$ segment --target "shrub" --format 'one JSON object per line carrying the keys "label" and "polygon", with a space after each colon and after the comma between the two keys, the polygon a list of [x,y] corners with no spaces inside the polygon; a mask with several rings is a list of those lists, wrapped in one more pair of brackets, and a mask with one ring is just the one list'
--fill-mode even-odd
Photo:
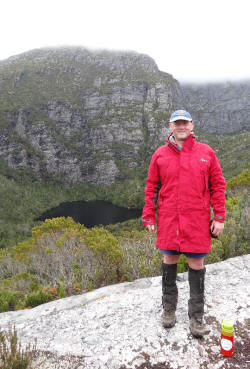
{"label": "shrub", "polygon": [[28,293],[37,290],[39,287],[36,279],[34,275],[29,274],[31,273],[26,273],[22,272],[24,273],[18,273],[13,276],[13,277],[0,280],[0,289],[10,289],[15,291],[19,291],[24,293]]}
{"label": "shrub", "polygon": [[123,258],[123,254],[118,242],[117,238],[102,227],[94,228],[89,230],[82,225],[74,222],[72,218],[67,218],[61,217],[59,218],[47,219],[42,225],[34,227],[32,233],[32,240],[20,243],[13,248],[12,257],[25,264],[28,272],[36,277],[37,283],[41,286],[56,287],[63,286],[64,292],[61,290],[59,295],[79,293],[83,290],[88,290],[112,283],[119,282],[121,277],[119,268]]}
{"label": "shrub", "polygon": [[224,255],[225,251],[223,247],[222,242],[218,239],[212,239],[212,246],[211,251],[205,259],[205,264],[209,264],[221,261],[224,259]]}
{"label": "shrub", "polygon": [[161,274],[161,269],[162,255],[160,251],[155,247],[155,234],[151,234],[144,230],[143,232],[134,231],[130,232],[125,232],[124,236],[119,239],[121,248],[122,248],[124,254],[124,258],[121,267],[122,271],[123,279],[131,281],[138,278],[156,276]]}
{"label": "shrub", "polygon": [[12,310],[15,310],[20,303],[23,297],[23,295],[21,292],[17,292],[9,290],[0,290],[0,313]]}
{"label": "shrub", "polygon": [[235,187],[243,186],[248,185],[249,187],[250,183],[250,170],[246,170],[248,169],[244,170],[241,173],[235,177],[231,178],[227,183],[227,187],[226,185],[227,190],[231,189]]}
{"label": "shrub", "polygon": [[26,265],[15,258],[13,258],[11,253],[6,250],[0,250],[0,279],[3,279],[10,278],[19,273],[22,273],[27,271],[27,269]]}
{"label": "shrub", "polygon": [[97,227],[99,228],[94,228],[87,233],[86,240],[86,246],[92,253],[94,257],[95,265],[97,262],[98,268],[93,268],[93,274],[100,285],[106,285],[115,281],[119,282],[121,276],[119,267],[123,258],[123,254],[117,239],[110,233],[102,227]]}
{"label": "shrub", "polygon": [[187,258],[183,255],[181,255],[179,260],[177,266],[178,273],[182,273],[187,271],[188,269],[188,265]]}
{"label": "shrub", "polygon": [[0,331],[0,365],[1,369],[26,369],[30,368],[30,365],[32,361],[33,354],[36,348],[35,345],[31,348],[30,344],[24,349],[21,348],[21,344],[18,341],[17,333],[15,327],[6,331]]}
{"label": "shrub", "polygon": [[106,225],[105,228],[106,229],[116,237],[122,237],[128,232],[129,234],[129,232],[137,230],[138,231],[142,231],[143,229],[141,222],[141,218],[136,218],[138,219],[131,219],[123,222],[119,222],[114,224]]}
{"label": "shrub", "polygon": [[227,199],[226,203],[227,219],[225,223],[225,228],[224,232],[220,237],[224,250],[224,258],[225,258],[243,255],[249,253],[250,226],[249,209],[249,197],[248,190],[244,189],[241,193]]}
{"label": "shrub", "polygon": [[25,307],[33,307],[46,303],[55,299],[56,297],[56,295],[54,295],[54,296],[45,289],[40,289],[40,290],[34,293],[30,294],[27,295],[25,299]]}

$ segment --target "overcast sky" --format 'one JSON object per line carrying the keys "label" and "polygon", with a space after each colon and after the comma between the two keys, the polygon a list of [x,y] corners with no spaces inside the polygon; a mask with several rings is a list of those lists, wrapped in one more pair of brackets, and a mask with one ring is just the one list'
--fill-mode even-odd
{"label": "overcast sky", "polygon": [[154,59],[160,70],[170,73],[181,82],[190,81],[196,82],[250,79],[250,0],[2,0],[1,5],[1,14],[0,31],[1,37],[0,60],[35,48],[73,45],[82,46],[94,49],[99,48],[104,48],[112,50],[132,50],[149,55]]}

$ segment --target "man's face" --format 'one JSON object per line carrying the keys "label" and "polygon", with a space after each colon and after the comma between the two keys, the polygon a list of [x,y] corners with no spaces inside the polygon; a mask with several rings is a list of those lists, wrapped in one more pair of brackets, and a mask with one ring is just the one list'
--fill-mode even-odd
{"label": "man's face", "polygon": [[171,132],[172,132],[174,136],[177,141],[185,141],[188,137],[192,131],[194,127],[194,123],[189,121],[183,120],[178,120],[169,124]]}

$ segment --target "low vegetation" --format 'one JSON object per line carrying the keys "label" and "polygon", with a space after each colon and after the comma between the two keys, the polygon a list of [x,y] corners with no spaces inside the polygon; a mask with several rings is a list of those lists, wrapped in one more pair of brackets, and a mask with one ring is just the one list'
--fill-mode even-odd
{"label": "low vegetation", "polygon": [[[155,247],[155,234],[151,234],[142,228],[140,220],[136,219],[118,224],[89,229],[69,218],[59,217],[61,218],[48,219],[32,228],[31,236],[11,247],[0,249],[0,312],[17,309],[31,307],[60,298],[89,291],[96,288],[110,284],[133,280],[138,278],[156,276],[161,274],[161,265],[162,255]],[[249,253],[250,226],[249,217],[249,198],[248,194],[249,172],[245,171],[238,176],[228,182],[226,203],[227,217],[225,225],[225,232],[217,239],[212,239],[212,251],[206,259],[206,263],[218,262],[228,258]],[[181,256],[178,266],[178,271],[183,272],[187,270],[187,262],[185,257]]]}
{"label": "low vegetation", "polygon": [[235,177],[231,178],[227,183],[227,187],[226,185],[227,190],[228,190],[239,187],[245,186],[249,186],[250,184],[250,170],[243,170],[240,174]]}
{"label": "low vegetation", "polygon": [[22,349],[21,343],[19,341],[15,327],[13,327],[6,331],[0,330],[0,369],[27,369],[31,368],[31,364],[32,360],[35,350],[35,345],[32,347],[29,345]]}

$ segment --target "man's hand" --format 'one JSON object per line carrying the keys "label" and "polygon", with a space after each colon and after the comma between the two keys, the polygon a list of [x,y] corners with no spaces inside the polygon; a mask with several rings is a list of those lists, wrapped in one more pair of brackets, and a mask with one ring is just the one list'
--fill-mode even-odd
{"label": "man's hand", "polygon": [[215,220],[213,220],[211,225],[210,227],[211,231],[214,236],[219,236],[223,231],[224,227],[224,223],[219,222]]}
{"label": "man's hand", "polygon": [[151,225],[147,225],[146,227],[149,231],[150,232],[154,232],[155,228],[155,227],[152,223]]}

